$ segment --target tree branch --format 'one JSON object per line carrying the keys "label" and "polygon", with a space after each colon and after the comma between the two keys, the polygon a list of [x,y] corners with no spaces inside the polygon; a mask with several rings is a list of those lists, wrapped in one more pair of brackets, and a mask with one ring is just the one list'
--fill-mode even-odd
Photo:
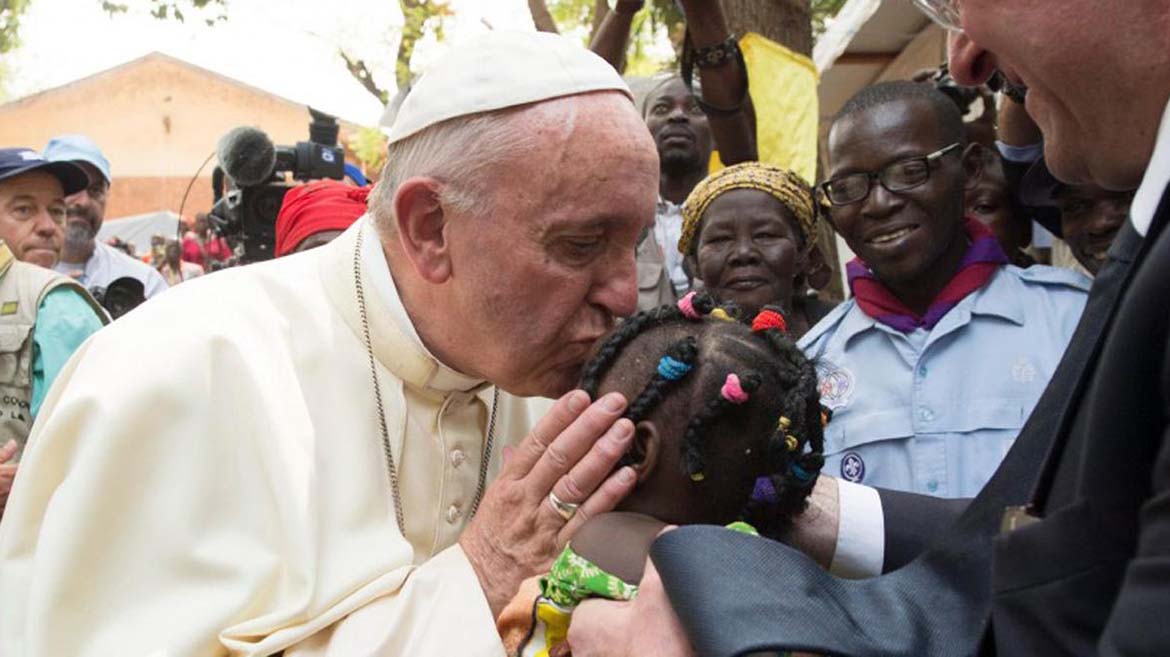
{"label": "tree branch", "polygon": [[389,95],[387,91],[379,87],[376,83],[364,60],[350,58],[343,49],[339,48],[338,52],[344,61],[349,72],[366,90],[376,97],[385,105],[389,99]]}
{"label": "tree branch", "polygon": [[538,31],[554,33],[560,33],[549,11],[545,0],[528,0],[527,2],[532,19],[535,26]]}

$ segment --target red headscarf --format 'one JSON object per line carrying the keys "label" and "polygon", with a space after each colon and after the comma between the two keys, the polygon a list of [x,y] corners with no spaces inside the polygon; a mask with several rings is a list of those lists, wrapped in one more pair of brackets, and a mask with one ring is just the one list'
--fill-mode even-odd
{"label": "red headscarf", "polygon": [[293,252],[300,243],[312,235],[323,231],[348,229],[366,210],[370,187],[355,187],[336,180],[319,180],[290,189],[286,194],[276,220],[275,256],[280,257]]}

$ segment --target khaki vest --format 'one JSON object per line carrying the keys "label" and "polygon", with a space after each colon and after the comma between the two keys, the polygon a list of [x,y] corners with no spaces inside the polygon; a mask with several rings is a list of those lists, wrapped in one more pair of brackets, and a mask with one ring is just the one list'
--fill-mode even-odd
{"label": "khaki vest", "polygon": [[30,407],[32,396],[33,331],[39,306],[49,292],[60,287],[71,287],[87,300],[104,324],[108,321],[105,312],[80,284],[68,277],[38,266],[18,261],[6,245],[0,240],[0,445],[6,444],[10,439],[15,439],[19,446],[17,454],[11,462],[19,462],[32,424]]}

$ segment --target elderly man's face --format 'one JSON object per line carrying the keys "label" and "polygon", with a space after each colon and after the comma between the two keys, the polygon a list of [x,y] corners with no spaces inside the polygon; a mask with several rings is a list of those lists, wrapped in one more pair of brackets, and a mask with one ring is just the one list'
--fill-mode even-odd
{"label": "elderly man's face", "polygon": [[997,67],[1014,83],[1028,87],[1027,110],[1044,133],[1047,164],[1057,177],[1069,183],[1095,182],[1110,189],[1131,189],[1137,186],[1152,145],[1153,134],[1144,134],[1133,126],[1155,128],[1166,98],[1144,85],[1133,72],[1141,69],[1156,70],[1165,50],[1165,38],[1149,43],[1149,57],[1142,61],[1119,55],[1118,39],[1139,43],[1147,37],[1131,34],[1131,27],[1160,21],[1153,8],[1161,3],[1139,1],[1105,2],[1098,0],[1031,0],[1027,2],[1008,2],[1004,0],[964,0],[961,6],[964,34],[951,37],[950,70],[958,82],[971,85],[984,82]]}
{"label": "elderly man's face", "polygon": [[33,171],[0,182],[0,239],[4,240],[17,259],[51,269],[56,264],[62,245],[66,212],[64,193],[60,181],[52,175],[39,171]]}
{"label": "elderly man's face", "polygon": [[539,147],[499,164],[490,197],[475,215],[452,217],[449,226],[454,301],[460,309],[445,328],[466,346],[457,360],[514,394],[556,396],[572,388],[595,341],[611,327],[615,317],[633,314],[636,304],[635,250],[639,235],[653,221],[658,187],[658,163],[655,146],[630,101],[618,93],[596,93],[555,102],[556,113],[534,119],[530,127],[538,136]]}

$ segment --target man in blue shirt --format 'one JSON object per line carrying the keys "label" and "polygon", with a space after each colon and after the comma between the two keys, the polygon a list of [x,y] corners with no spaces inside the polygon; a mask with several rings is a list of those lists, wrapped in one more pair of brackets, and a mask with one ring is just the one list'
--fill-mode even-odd
{"label": "man in blue shirt", "polygon": [[0,149],[0,515],[6,502],[33,421],[49,388],[73,352],[106,322],[105,315],[83,288],[72,280],[49,269],[57,262],[63,240],[67,195],[84,188],[90,183],[84,171],[72,163],[47,161],[30,149]]}
{"label": "man in blue shirt", "polygon": [[826,472],[855,483],[945,497],[974,497],[995,471],[1056,368],[1081,314],[1090,282],[1080,274],[1047,267],[1012,267],[991,233],[976,220],[964,218],[964,189],[978,179],[981,159],[967,144],[961,117],[952,102],[929,85],[893,81],[865,89],[848,102],[829,133],[830,177],[821,190],[831,204],[830,221],[858,257],[847,268],[853,297],[808,332],[799,345],[818,362],[823,404],[834,411],[825,435]]}

